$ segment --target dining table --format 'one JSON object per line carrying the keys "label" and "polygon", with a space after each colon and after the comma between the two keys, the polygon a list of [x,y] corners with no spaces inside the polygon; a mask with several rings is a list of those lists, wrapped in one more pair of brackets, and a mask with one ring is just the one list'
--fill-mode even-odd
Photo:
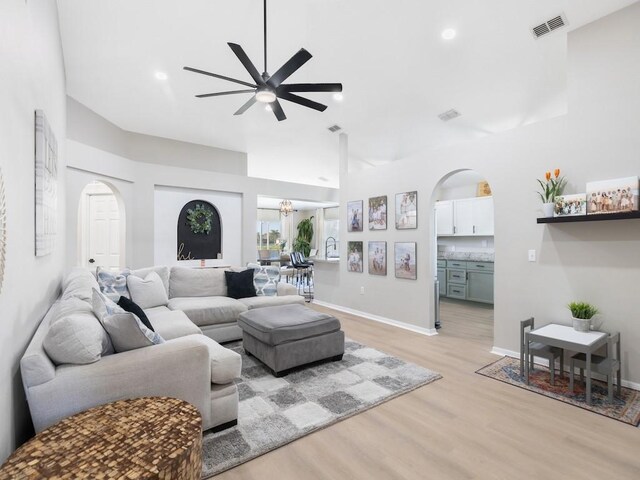
{"label": "dining table", "polygon": [[[607,344],[609,333],[598,331],[580,331],[576,330],[571,326],[551,323],[525,333],[525,382],[529,386],[529,346],[531,342],[537,342],[562,349],[585,354],[586,358],[586,367],[585,371],[586,383],[586,403],[590,406],[592,402],[591,387],[591,364],[592,354]],[[560,365],[560,374],[562,375],[564,366]]]}

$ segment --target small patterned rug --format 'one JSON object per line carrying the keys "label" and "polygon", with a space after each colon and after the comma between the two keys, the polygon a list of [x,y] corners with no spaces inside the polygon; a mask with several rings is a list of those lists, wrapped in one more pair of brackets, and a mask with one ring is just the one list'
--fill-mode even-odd
{"label": "small patterned rug", "polygon": [[345,343],[345,353],[341,361],[320,363],[298,369],[280,378],[275,378],[268,369],[256,359],[245,354],[240,341],[224,345],[241,354],[243,363],[241,377],[237,382],[240,400],[238,425],[222,432],[205,434],[203,442],[203,478],[208,478],[291,442],[301,437],[354,415],[441,378],[439,374],[348,339]]}
{"label": "small patterned rug", "polygon": [[614,400],[611,405],[608,401],[607,383],[597,380],[592,380],[592,406],[587,405],[585,398],[586,394],[585,385],[580,383],[579,375],[575,376],[573,393],[569,389],[569,375],[566,371],[562,377],[555,375],[555,385],[551,386],[548,368],[537,364],[530,377],[530,385],[525,384],[524,377],[520,377],[520,362],[518,358],[504,357],[480,369],[475,373],[506,383],[570,404],[637,427],[640,422],[640,392],[626,387],[622,387],[621,398],[617,396],[614,389]]}

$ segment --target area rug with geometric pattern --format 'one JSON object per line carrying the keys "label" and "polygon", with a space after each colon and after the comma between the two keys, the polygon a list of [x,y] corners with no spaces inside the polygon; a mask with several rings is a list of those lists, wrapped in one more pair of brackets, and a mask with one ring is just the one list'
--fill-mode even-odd
{"label": "area rug with geometric pattern", "polygon": [[475,373],[497,380],[582,408],[637,427],[640,422],[640,392],[626,387],[622,387],[620,398],[616,394],[615,388],[613,404],[608,402],[608,392],[606,383],[598,380],[592,380],[592,406],[587,405],[585,398],[586,394],[585,385],[579,381],[579,375],[575,376],[573,393],[569,389],[569,375],[566,371],[561,378],[556,370],[555,385],[550,384],[549,368],[537,364],[530,376],[530,385],[525,384],[524,377],[520,375],[520,359],[504,357],[480,369]]}
{"label": "area rug with geometric pattern", "polygon": [[380,351],[347,339],[345,343],[345,352],[341,361],[325,362],[297,369],[278,379],[257,359],[246,355],[240,341],[224,345],[242,355],[242,367],[241,378],[237,380],[240,401],[239,406],[238,425],[222,432],[205,434],[203,441],[203,478],[208,478],[291,442],[301,437],[371,408],[441,378],[439,374]]}

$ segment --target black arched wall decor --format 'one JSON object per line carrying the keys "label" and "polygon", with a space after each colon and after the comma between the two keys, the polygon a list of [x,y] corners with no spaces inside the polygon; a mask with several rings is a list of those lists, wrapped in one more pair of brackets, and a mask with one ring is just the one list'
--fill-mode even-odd
{"label": "black arched wall decor", "polygon": [[179,214],[177,226],[177,260],[216,259],[221,252],[221,243],[222,235],[220,215],[216,207],[209,202],[202,200],[193,200],[184,205]]}

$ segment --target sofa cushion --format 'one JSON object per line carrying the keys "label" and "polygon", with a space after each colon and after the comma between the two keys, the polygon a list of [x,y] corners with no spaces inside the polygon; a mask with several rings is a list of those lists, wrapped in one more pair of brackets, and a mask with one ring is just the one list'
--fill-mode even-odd
{"label": "sofa cushion", "polygon": [[182,297],[199,297],[222,296],[227,296],[227,288],[225,280],[225,269],[211,268],[202,268],[172,267],[169,279],[169,298]]}
{"label": "sofa cushion", "polygon": [[192,322],[189,319],[184,312],[178,310],[172,311],[167,309],[167,311],[152,316],[152,323],[154,330],[165,340],[169,340],[194,334],[202,334],[202,331]]}
{"label": "sofa cushion", "polygon": [[286,305],[253,309],[240,315],[237,325],[246,333],[269,345],[277,345],[288,342],[339,331],[341,326],[339,320],[327,314],[318,312],[301,305]]}
{"label": "sofa cushion", "polygon": [[68,272],[63,281],[63,288],[62,299],[78,298],[91,304],[92,292],[93,288],[99,289],[99,286],[93,274],[85,269],[79,268],[75,268]]}
{"label": "sofa cushion", "polygon": [[104,355],[112,354],[114,349],[109,337],[95,315],[84,307],[74,311],[73,303],[81,306],[87,302],[75,298],[59,302],[64,304],[56,307],[60,313],[53,313],[50,325],[43,341],[43,348],[51,360],[56,364],[86,364],[96,362]]}
{"label": "sofa cushion", "polygon": [[279,267],[273,266],[263,266],[254,263],[250,263],[246,266],[250,269],[254,269],[254,283],[257,296],[277,296],[277,286],[280,280],[280,271]]}
{"label": "sofa cushion", "polygon": [[154,272],[158,274],[161,279],[168,296],[169,292],[169,268],[166,266],[154,266],[135,270],[131,270],[131,275],[134,275],[140,278],[145,278],[149,273]]}
{"label": "sofa cushion", "polygon": [[172,310],[170,310],[165,304],[165,306],[161,306],[144,309],[145,313],[150,320],[151,320],[153,316],[167,312]]}
{"label": "sofa cushion", "polygon": [[134,275],[130,275],[127,280],[128,287],[131,294],[131,299],[144,309],[168,304],[168,297],[162,280],[156,271],[151,271],[146,277],[142,278]]}
{"label": "sofa cushion", "polygon": [[237,353],[229,349],[222,346],[210,338],[202,335],[201,340],[208,346],[211,364],[211,382],[217,384],[226,384],[230,383],[236,378],[240,377],[242,362],[241,356]]}
{"label": "sofa cushion", "polygon": [[146,327],[155,332],[155,330],[144,311],[141,307],[130,299],[122,295],[118,300],[117,305],[126,311],[135,314]]}
{"label": "sofa cushion", "polygon": [[304,297],[297,295],[289,295],[287,296],[260,296],[245,298],[238,300],[250,309],[274,306],[296,304],[304,305],[305,301]]}
{"label": "sofa cushion", "polygon": [[227,295],[232,298],[238,299],[256,296],[256,289],[253,282],[254,273],[252,268],[245,271],[239,272],[225,271],[225,275],[227,287]]}
{"label": "sofa cushion", "polygon": [[159,344],[165,343],[163,338],[159,334],[148,329],[144,325],[133,313],[127,312],[123,313],[116,313],[111,315],[107,315],[102,318],[102,324],[108,333],[116,352],[122,352]]}
{"label": "sofa cushion", "polygon": [[212,297],[183,297],[173,298],[169,300],[168,307],[172,310],[180,310],[184,312],[190,320],[198,326],[202,326],[229,323],[237,321],[239,314],[249,309],[239,301],[231,298],[220,296],[214,296]]}

